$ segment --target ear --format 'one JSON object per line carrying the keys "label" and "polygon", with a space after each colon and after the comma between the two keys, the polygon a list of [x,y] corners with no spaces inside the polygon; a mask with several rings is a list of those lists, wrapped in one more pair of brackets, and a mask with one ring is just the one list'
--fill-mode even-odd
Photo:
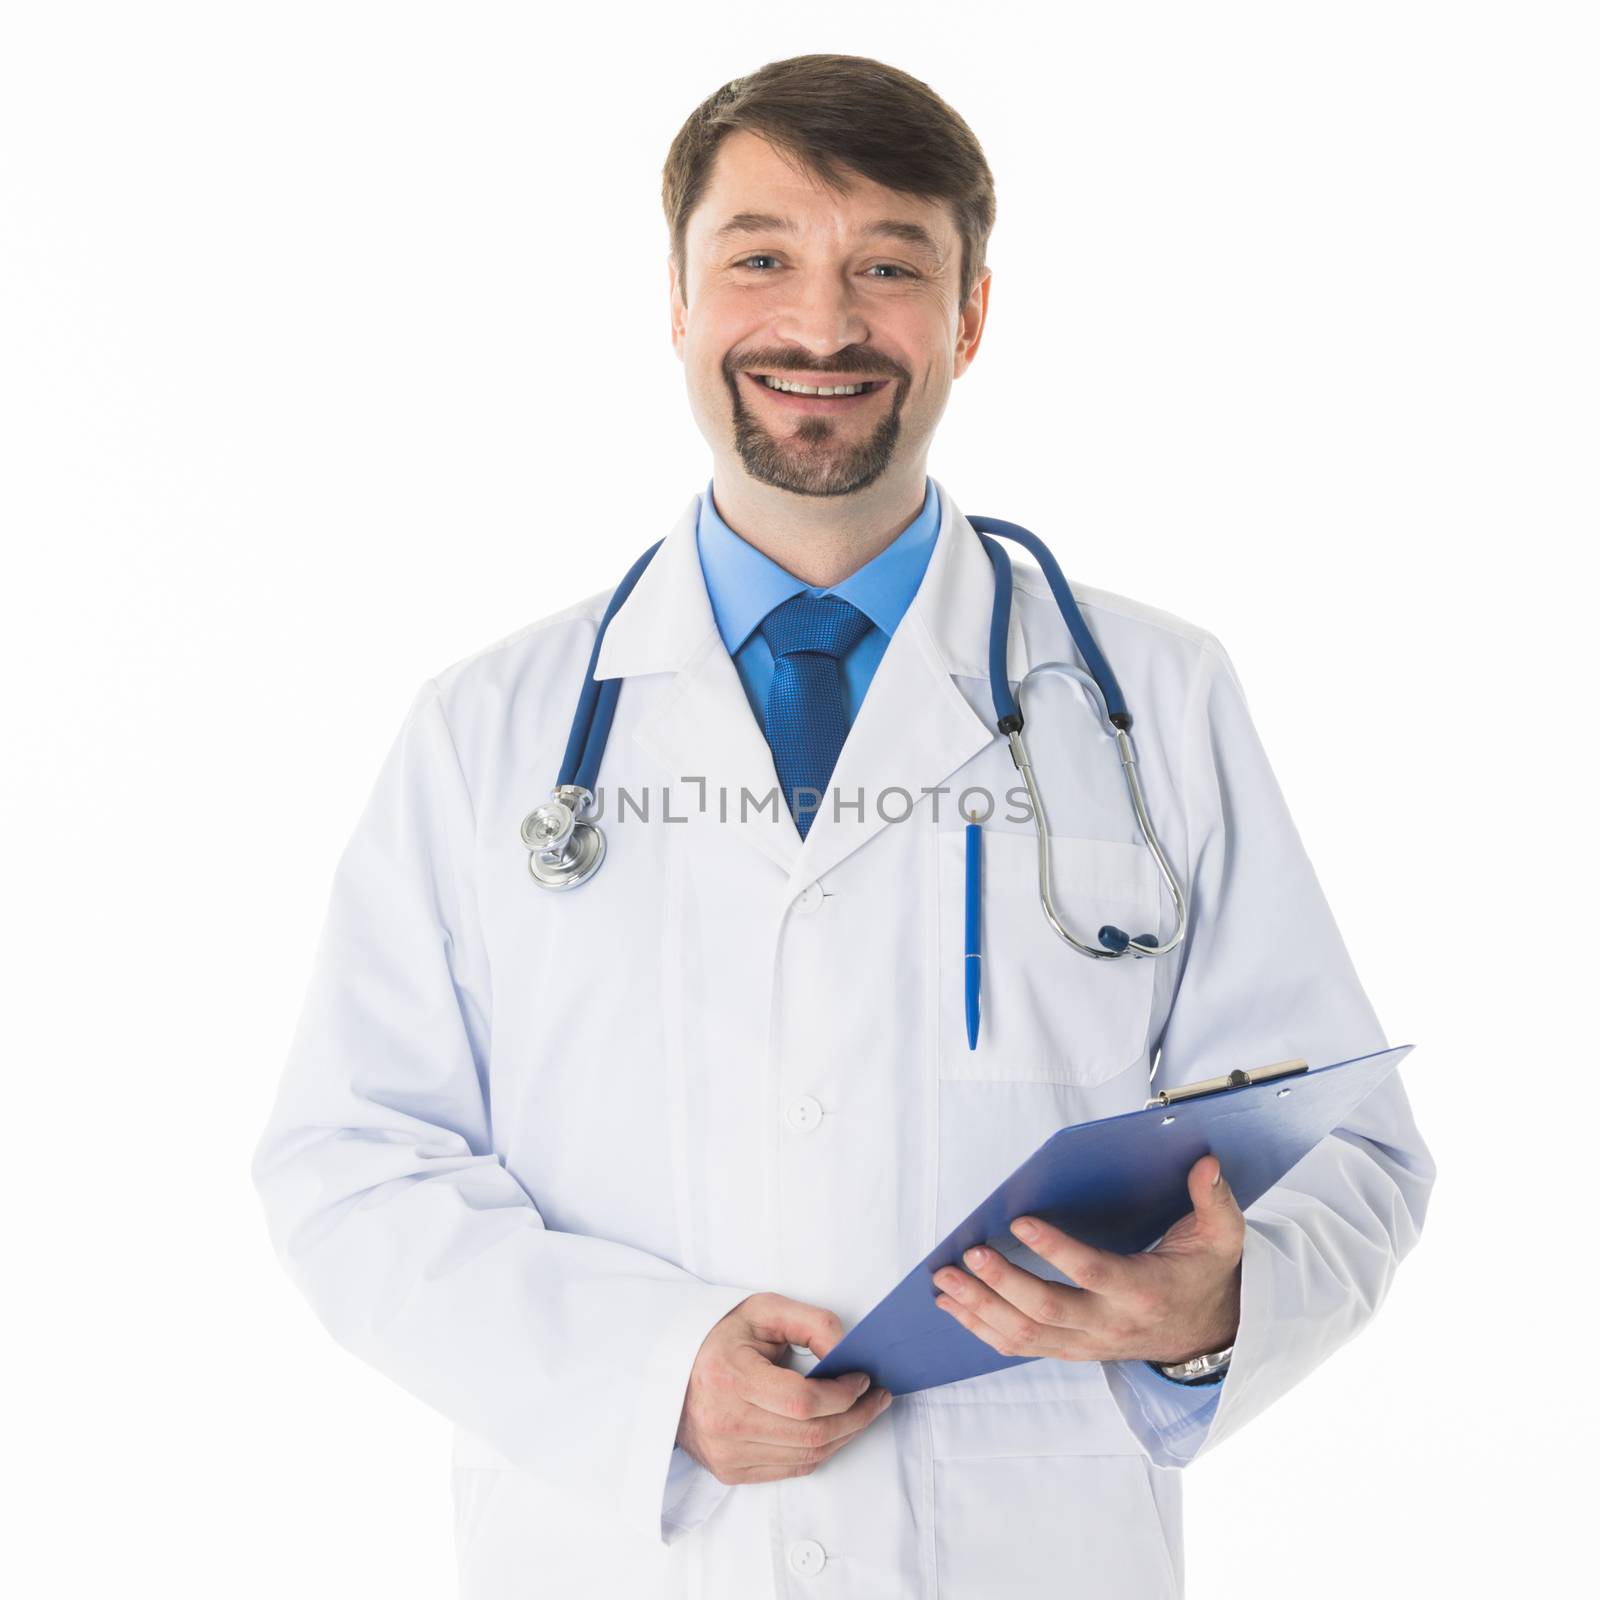
{"label": "ear", "polygon": [[960,377],[976,355],[986,321],[990,285],[992,277],[992,269],[986,269],[974,288],[961,312],[954,353],[953,376]]}
{"label": "ear", "polygon": [[670,251],[668,257],[670,333],[674,349],[679,359],[683,361],[683,347],[686,336],[687,308],[675,261]]}

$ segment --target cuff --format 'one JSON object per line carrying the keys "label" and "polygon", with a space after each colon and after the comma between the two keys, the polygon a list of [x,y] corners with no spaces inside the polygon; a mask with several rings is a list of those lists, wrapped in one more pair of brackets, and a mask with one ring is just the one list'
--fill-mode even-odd
{"label": "cuff", "polygon": [[682,1447],[674,1445],[662,1509],[662,1542],[672,1543],[705,1521],[727,1495],[731,1486],[723,1483]]}
{"label": "cuff", "polygon": [[1182,1468],[1239,1423],[1241,1411],[1254,1396],[1270,1351],[1285,1344],[1282,1328],[1277,1327],[1277,1300],[1273,1276],[1277,1253],[1262,1227],[1261,1219],[1247,1214],[1242,1260],[1240,1319],[1229,1364],[1222,1380],[1197,1384],[1171,1379],[1143,1359],[1106,1363],[1102,1367],[1110,1394],[1148,1459],[1157,1467]]}
{"label": "cuff", "polygon": [[727,1489],[675,1444],[692,1367],[706,1336],[719,1320],[753,1292],[748,1288],[706,1284],[703,1293],[692,1294],[665,1325],[641,1365],[638,1407],[627,1452],[621,1509],[627,1522],[659,1543],[669,1544],[708,1515],[722,1497],[709,1494],[696,1475],[719,1490]]}
{"label": "cuff", "polygon": [[1146,1454],[1156,1466],[1180,1469],[1193,1459],[1207,1435],[1224,1388],[1221,1380],[1189,1384],[1171,1379],[1143,1359],[1105,1363],[1103,1369],[1113,1397]]}

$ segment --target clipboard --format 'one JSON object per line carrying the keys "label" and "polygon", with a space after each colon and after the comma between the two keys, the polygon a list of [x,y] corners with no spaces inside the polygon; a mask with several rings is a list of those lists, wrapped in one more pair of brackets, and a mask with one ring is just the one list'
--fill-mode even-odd
{"label": "clipboard", "polygon": [[822,1379],[860,1370],[897,1396],[1040,1359],[1002,1355],[935,1305],[934,1272],[961,1265],[965,1250],[984,1243],[1024,1269],[1055,1282],[1073,1282],[1016,1238],[1009,1225],[1019,1215],[1033,1215],[1095,1247],[1130,1255],[1147,1249],[1192,1208],[1186,1177],[1196,1160],[1216,1154],[1242,1211],[1274,1185],[1382,1083],[1414,1046],[1404,1044],[1309,1071],[1303,1059],[1237,1072],[1164,1092],[1137,1111],[1066,1127],[1051,1136],[926,1256],[806,1375]]}

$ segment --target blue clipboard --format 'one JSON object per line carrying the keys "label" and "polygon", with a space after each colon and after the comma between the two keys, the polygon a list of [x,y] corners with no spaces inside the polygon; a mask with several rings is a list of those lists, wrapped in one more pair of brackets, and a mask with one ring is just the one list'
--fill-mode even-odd
{"label": "blue clipboard", "polygon": [[860,1370],[897,1396],[1040,1359],[1003,1356],[935,1305],[934,1272],[961,1264],[965,1250],[986,1243],[1023,1268],[1055,1282],[1072,1281],[1020,1242],[1009,1227],[1016,1216],[1033,1215],[1093,1246],[1129,1255],[1148,1249],[1191,1208],[1186,1175],[1205,1154],[1216,1155],[1243,1211],[1302,1159],[1384,1081],[1413,1046],[1405,1044],[1310,1071],[1302,1062],[1279,1064],[1175,1090],[1141,1110],[1060,1129],[996,1188],[806,1375],[822,1379]]}

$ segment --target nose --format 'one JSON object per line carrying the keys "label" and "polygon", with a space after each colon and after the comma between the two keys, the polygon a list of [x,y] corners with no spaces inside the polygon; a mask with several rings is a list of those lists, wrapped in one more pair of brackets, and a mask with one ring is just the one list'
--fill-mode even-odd
{"label": "nose", "polygon": [[871,331],[853,284],[842,274],[821,272],[795,275],[794,289],[774,322],[774,334],[783,341],[806,350],[816,359],[825,359],[845,347],[866,342]]}

